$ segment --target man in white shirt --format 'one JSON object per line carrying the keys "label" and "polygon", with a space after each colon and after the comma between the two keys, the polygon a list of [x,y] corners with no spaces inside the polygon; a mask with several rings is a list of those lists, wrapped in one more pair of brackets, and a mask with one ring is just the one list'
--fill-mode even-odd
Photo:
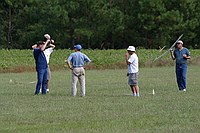
{"label": "man in white shirt", "polygon": [[45,49],[44,52],[47,62],[48,66],[47,80],[47,86],[46,84],[47,92],[49,92],[49,82],[51,78],[51,73],[49,65],[50,56],[53,51],[53,50],[55,47],[55,45],[51,44],[55,42],[52,40],[51,39],[51,43],[50,45],[49,43],[49,48]]}
{"label": "man in white shirt", "polygon": [[139,71],[138,58],[135,52],[135,47],[133,46],[129,46],[127,50],[127,52],[125,56],[127,65],[128,65],[128,74],[127,72],[128,79],[128,83],[130,86],[133,93],[133,96],[139,96],[139,90],[138,81]]}
{"label": "man in white shirt", "polygon": [[[53,51],[53,50],[55,47],[55,45],[53,45],[54,41],[55,40],[51,40],[51,42],[44,51],[43,51],[46,58],[47,63],[48,65],[47,78],[46,91],[49,92],[49,82],[51,78],[51,73],[49,65],[50,56]],[[33,45],[32,48],[35,49],[33,48],[37,47],[37,45]],[[41,88],[40,91],[41,93]]]}

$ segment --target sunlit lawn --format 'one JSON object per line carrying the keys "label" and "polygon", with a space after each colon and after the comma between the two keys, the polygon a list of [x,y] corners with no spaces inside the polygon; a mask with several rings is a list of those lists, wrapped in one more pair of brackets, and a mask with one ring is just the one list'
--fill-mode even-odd
{"label": "sunlit lawn", "polygon": [[[25,132],[57,132],[110,132],[153,132],[167,132],[200,132],[200,107],[199,103],[200,99],[200,89],[199,74],[200,76],[199,66],[189,66],[188,75],[188,88],[186,94],[178,91],[175,79],[174,67],[152,68],[141,68],[140,73],[139,84],[141,89],[140,93],[142,97],[135,97],[131,96],[131,91],[127,84],[126,70],[95,70],[87,71],[86,75],[87,81],[87,88],[86,97],[82,98],[78,96],[76,97],[71,97],[71,74],[69,70],[63,71],[56,71],[52,72],[51,90],[49,94],[34,96],[35,84],[31,83],[36,81],[36,73],[10,73],[0,74],[0,89],[0,132],[4,133],[9,132]],[[155,91],[155,95],[152,95],[153,88]]]}

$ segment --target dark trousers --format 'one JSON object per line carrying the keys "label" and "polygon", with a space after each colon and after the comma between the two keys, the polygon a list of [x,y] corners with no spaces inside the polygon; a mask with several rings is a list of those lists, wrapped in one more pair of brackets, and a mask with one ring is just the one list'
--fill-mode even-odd
{"label": "dark trousers", "polygon": [[181,90],[186,89],[186,78],[187,68],[187,64],[176,64],[176,73],[177,83],[180,91]]}
{"label": "dark trousers", "polygon": [[46,90],[47,80],[47,68],[45,69],[38,69],[37,72],[37,77],[38,81],[37,82],[35,94],[39,94],[40,90],[40,86],[42,85],[42,94],[46,94]]}

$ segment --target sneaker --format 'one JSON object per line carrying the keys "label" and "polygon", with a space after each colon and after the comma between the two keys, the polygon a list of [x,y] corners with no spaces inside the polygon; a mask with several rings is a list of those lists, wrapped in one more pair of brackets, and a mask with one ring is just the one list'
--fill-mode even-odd
{"label": "sneaker", "polygon": [[186,92],[186,89],[183,89],[183,92]]}
{"label": "sneaker", "polygon": [[41,88],[39,92],[41,93],[42,92]]}
{"label": "sneaker", "polygon": [[48,92],[46,93],[49,93],[49,89],[45,90]]}

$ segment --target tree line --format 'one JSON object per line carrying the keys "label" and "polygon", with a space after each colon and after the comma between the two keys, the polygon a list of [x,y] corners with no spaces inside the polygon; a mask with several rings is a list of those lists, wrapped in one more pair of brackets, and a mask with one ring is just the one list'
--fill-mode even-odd
{"label": "tree line", "polygon": [[43,36],[45,33],[49,33],[55,41],[57,48],[71,48],[76,43],[81,43],[85,49],[120,49],[125,48],[129,45],[132,45],[143,48],[156,48],[165,46],[169,47],[183,32],[184,35],[183,40],[185,45],[190,48],[199,48],[198,44],[200,36],[200,22],[199,24],[200,16],[199,14],[200,10],[200,0],[45,0],[1,0],[0,7],[0,48],[12,48],[25,49],[30,48],[30,46],[40,40],[44,40]]}

